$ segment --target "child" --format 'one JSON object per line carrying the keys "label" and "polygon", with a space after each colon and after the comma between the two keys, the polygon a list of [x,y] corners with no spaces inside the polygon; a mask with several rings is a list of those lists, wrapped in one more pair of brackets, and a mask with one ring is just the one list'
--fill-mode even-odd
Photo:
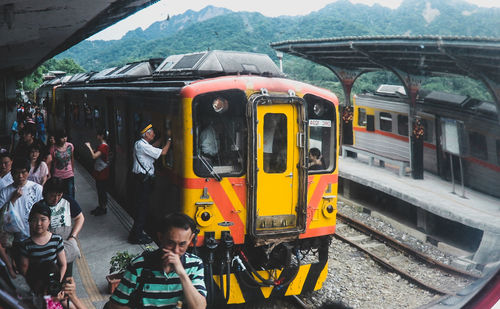
{"label": "child", "polygon": [[46,262],[57,263],[59,268],[59,282],[62,280],[66,271],[66,257],[64,251],[63,240],[61,236],[49,232],[49,228],[51,217],[51,209],[44,200],[34,203],[29,215],[29,219],[30,233],[31,237],[22,242],[20,249],[21,256],[20,263],[20,272],[26,277],[28,281],[34,268],[40,267],[40,264]]}

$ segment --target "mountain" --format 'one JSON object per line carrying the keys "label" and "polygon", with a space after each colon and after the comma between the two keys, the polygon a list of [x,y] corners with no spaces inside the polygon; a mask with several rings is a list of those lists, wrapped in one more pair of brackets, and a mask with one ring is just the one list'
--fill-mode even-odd
{"label": "mountain", "polygon": [[144,31],[140,28],[129,32],[120,40],[108,41],[84,41],[59,55],[55,58],[71,58],[87,70],[100,70],[106,67],[119,65],[129,62],[158,57],[165,57],[170,54],[191,52],[210,49],[239,50],[261,52],[274,56],[274,52],[269,46],[270,42],[285,40],[351,36],[398,35],[443,35],[500,37],[500,8],[481,8],[461,0],[404,0],[397,9],[391,9],[378,5],[368,6],[361,4],[353,4],[346,0],[340,0],[326,6],[322,9],[304,16],[283,16],[271,18],[258,13],[242,12],[233,12],[226,9],[209,6],[198,12],[189,10],[184,13],[153,24]]}

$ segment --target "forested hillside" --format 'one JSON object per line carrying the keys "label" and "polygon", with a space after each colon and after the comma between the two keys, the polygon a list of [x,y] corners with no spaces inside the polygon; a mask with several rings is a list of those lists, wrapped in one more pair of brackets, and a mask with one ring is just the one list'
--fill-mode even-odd
{"label": "forested hillside", "polygon": [[[491,9],[481,8],[460,0],[406,0],[395,10],[376,5],[372,7],[360,4],[353,4],[346,0],[339,0],[318,11],[302,16],[293,17],[285,16],[270,18],[259,13],[235,12],[225,9],[209,6],[198,12],[188,11],[181,15],[172,16],[167,20],[154,23],[146,31],[139,28],[126,34],[121,40],[109,41],[84,41],[56,57],[73,59],[86,70],[100,70],[104,68],[150,58],[163,57],[173,54],[215,49],[250,51],[266,53],[276,60],[274,51],[268,46],[270,42],[294,39],[353,36],[394,35],[439,35],[500,37],[500,9]],[[328,70],[300,59],[285,55],[284,70],[291,78],[309,81],[334,90],[341,90],[333,74]],[[355,90],[372,90],[375,84],[382,82],[398,82],[391,74],[375,73],[357,80]],[[447,81],[447,87],[465,83],[470,84],[469,80],[459,79]],[[441,89],[444,81],[433,79],[431,88]],[[472,83],[472,91],[480,95],[485,90]]]}

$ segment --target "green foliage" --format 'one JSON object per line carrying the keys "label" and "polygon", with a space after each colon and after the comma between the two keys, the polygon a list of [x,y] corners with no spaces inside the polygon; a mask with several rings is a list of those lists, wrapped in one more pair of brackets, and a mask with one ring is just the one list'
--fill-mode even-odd
{"label": "green foliage", "polygon": [[[56,57],[57,59],[72,58],[88,71],[99,71],[106,68],[151,58],[163,58],[169,55],[216,49],[266,53],[277,62],[275,51],[269,46],[270,42],[301,39],[329,37],[387,35],[431,35],[500,37],[500,9],[492,8],[481,8],[461,0],[448,1],[432,0],[423,2],[418,0],[404,0],[400,6],[394,10],[378,5],[369,6],[361,4],[353,4],[347,0],[338,0],[322,9],[304,16],[283,16],[272,18],[266,17],[259,13],[235,12],[210,6],[198,12],[188,11],[181,15],[173,16],[170,20],[158,21],[145,30],[138,28],[124,36],[121,40],[105,41],[84,41]],[[284,72],[291,78],[307,82],[333,91],[339,95],[339,100],[344,101],[342,88],[335,75],[326,67],[286,54],[283,61]],[[424,89],[435,90],[465,94],[481,99],[491,97],[481,84],[470,79],[458,78],[454,79],[430,78],[423,85]],[[381,83],[400,84],[399,80],[392,73],[382,72],[363,74],[354,84],[353,93],[375,90]],[[427,4],[440,13],[433,19],[424,19]],[[37,70],[29,81],[25,82],[30,88],[41,80],[41,73]],[[67,69],[61,69],[71,73],[75,73]]]}
{"label": "green foliage", "polygon": [[123,252],[118,252],[114,255],[112,257],[110,261],[110,265],[111,265],[109,272],[111,274],[119,273],[124,272],[132,260],[138,256],[138,254],[131,254],[127,251],[121,251]]}
{"label": "green foliage", "polygon": [[[33,90],[39,86],[43,81],[43,74],[46,74],[50,71],[63,71],[69,74],[73,74],[78,73],[86,71],[72,59],[66,58],[60,60],[52,58],[48,60],[36,69],[33,73],[26,77],[22,81],[24,90]],[[22,88],[21,87],[18,83],[18,88]]]}

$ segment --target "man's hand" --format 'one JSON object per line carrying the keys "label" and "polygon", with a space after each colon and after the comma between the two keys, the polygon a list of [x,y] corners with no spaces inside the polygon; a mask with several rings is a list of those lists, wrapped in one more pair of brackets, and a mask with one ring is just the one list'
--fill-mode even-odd
{"label": "man's hand", "polygon": [[21,197],[23,193],[22,187],[18,187],[13,193],[10,201],[13,203],[15,203],[15,201]]}
{"label": "man's hand", "polygon": [[167,249],[162,249],[163,253],[162,258],[162,262],[163,270],[167,273],[171,271],[173,269],[179,275],[186,272],[181,262],[180,257],[180,256],[171,251]]}

